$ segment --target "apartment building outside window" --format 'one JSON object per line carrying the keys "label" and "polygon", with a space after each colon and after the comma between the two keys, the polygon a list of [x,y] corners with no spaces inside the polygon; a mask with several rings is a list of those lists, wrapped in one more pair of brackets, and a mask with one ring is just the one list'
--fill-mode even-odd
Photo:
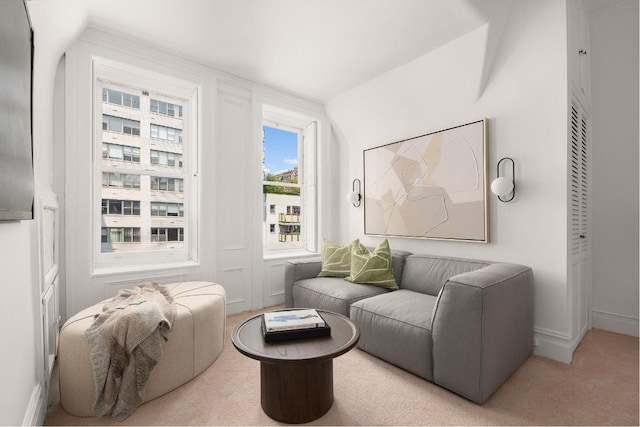
{"label": "apartment building outside window", "polygon": [[192,115],[197,107],[193,90],[178,86],[174,88],[175,80],[167,80],[168,87],[160,89],[156,80],[153,88],[148,88],[144,75],[134,76],[130,73],[123,73],[117,78],[119,72],[110,65],[105,65],[108,77],[102,78],[99,66],[95,81],[100,99],[96,100],[97,118],[101,123],[95,133],[96,145],[101,151],[101,162],[93,166],[96,176],[101,178],[101,185],[96,190],[96,198],[100,200],[94,217],[100,244],[96,261],[97,266],[153,264],[167,256],[173,261],[193,260],[197,254],[195,242],[198,224],[196,194],[190,190],[197,177],[197,140],[189,135],[195,135],[196,115]]}

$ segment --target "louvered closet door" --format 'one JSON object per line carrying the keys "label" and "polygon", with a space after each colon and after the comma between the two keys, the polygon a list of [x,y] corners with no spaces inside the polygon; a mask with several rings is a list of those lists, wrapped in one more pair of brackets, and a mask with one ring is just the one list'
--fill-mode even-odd
{"label": "louvered closet door", "polygon": [[576,333],[584,334],[588,328],[589,322],[590,288],[589,281],[590,239],[589,230],[589,164],[589,145],[590,119],[586,112],[579,102],[575,98],[571,105],[570,118],[570,160],[569,164],[570,174],[570,207],[571,211],[570,220],[571,281],[574,306],[573,315],[573,322]]}

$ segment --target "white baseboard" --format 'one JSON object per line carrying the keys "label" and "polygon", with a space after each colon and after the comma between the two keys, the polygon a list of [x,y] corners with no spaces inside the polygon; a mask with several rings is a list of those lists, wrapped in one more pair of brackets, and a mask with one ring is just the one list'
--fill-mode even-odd
{"label": "white baseboard", "polygon": [[22,423],[23,426],[40,426],[44,424],[46,412],[47,397],[45,388],[43,383],[38,383],[34,388],[26,411]]}
{"label": "white baseboard", "polygon": [[556,360],[567,364],[571,363],[575,346],[573,346],[570,337],[566,334],[542,328],[534,328],[534,354]]}
{"label": "white baseboard", "polygon": [[[586,323],[577,336],[572,337],[568,334],[543,328],[534,328],[534,354],[550,358],[568,364],[572,362],[574,352],[588,331]],[[639,323],[637,319],[600,312],[592,311],[592,327],[637,337]]]}
{"label": "white baseboard", "polygon": [[621,315],[594,310],[592,312],[592,326],[595,328],[637,337],[639,336],[639,319]]}

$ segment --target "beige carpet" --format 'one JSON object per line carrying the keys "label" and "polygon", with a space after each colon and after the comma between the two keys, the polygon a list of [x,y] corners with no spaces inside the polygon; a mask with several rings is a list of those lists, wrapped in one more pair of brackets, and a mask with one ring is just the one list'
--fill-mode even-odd
{"label": "beige carpet", "polygon": [[[334,404],[327,414],[310,424],[315,425],[639,425],[639,395],[638,338],[593,329],[587,334],[575,353],[573,363],[568,365],[538,356],[531,356],[512,377],[482,406],[478,405],[356,349],[334,360]],[[121,423],[109,417],[95,418],[82,418],[69,415],[60,407],[55,372],[45,425],[280,425],[262,413],[260,405],[259,362],[241,355],[230,342],[230,334],[237,323],[253,313],[243,313],[228,317],[225,350],[213,365],[190,383],[139,407],[133,415]]]}

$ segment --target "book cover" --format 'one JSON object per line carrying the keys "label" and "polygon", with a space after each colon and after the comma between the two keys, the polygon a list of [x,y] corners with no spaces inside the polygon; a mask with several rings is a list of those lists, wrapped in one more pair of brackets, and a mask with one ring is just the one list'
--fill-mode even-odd
{"label": "book cover", "polygon": [[329,324],[325,322],[324,326],[320,327],[306,328],[288,329],[272,331],[267,331],[266,329],[264,316],[263,314],[261,325],[263,336],[266,343],[272,343],[291,340],[320,337],[326,337],[331,335],[331,328]]}
{"label": "book cover", "polygon": [[265,327],[265,331],[269,332],[301,329],[320,328],[325,326],[325,321],[315,309],[300,309],[296,310],[287,310],[268,312],[263,315]]}

